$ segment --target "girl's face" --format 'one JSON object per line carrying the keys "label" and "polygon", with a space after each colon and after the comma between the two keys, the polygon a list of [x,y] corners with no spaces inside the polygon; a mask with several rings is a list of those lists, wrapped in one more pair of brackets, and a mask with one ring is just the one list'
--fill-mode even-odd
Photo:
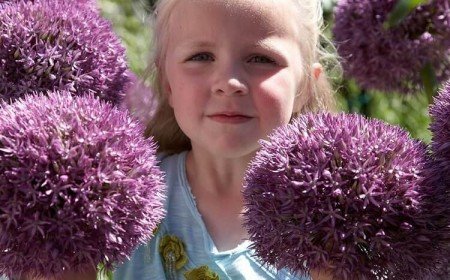
{"label": "girl's face", "polygon": [[274,128],[288,123],[293,112],[295,97],[303,76],[299,39],[299,32],[290,0],[236,0],[232,1],[218,0],[184,0],[177,3],[170,18],[164,65],[164,87],[168,95],[169,103],[173,107],[176,119],[181,129],[191,140],[193,149],[199,149],[228,158],[249,155],[259,148],[258,140],[266,137]]}

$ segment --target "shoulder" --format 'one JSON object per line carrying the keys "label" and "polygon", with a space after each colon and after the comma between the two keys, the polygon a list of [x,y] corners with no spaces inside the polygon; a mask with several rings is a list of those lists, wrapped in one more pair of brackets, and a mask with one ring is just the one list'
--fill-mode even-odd
{"label": "shoulder", "polygon": [[185,165],[185,160],[187,151],[176,154],[169,155],[161,153],[157,154],[157,158],[158,164],[160,168],[164,175],[164,179],[166,187],[166,191],[167,203],[169,203],[172,198],[171,196],[175,193],[178,193],[174,189],[180,188],[180,186],[186,184]]}
{"label": "shoulder", "polygon": [[165,194],[166,198],[165,203],[165,208],[167,212],[169,205],[173,199],[173,194],[178,192],[175,189],[182,185],[184,181],[185,159],[187,152],[183,152],[175,154],[157,153],[157,163],[159,167],[163,173],[164,177],[164,181],[166,186]]}
{"label": "shoulder", "polygon": [[147,243],[139,246],[134,252],[129,260],[122,264],[119,264],[114,273],[114,279],[139,279],[165,280],[165,275],[164,259],[161,251],[167,242],[171,246],[175,246],[166,238],[171,234],[170,225],[174,223],[177,217],[176,212],[180,209],[172,209],[176,206],[180,205],[178,196],[181,194],[177,190],[182,182],[185,152],[182,153],[169,155],[164,153],[156,154],[158,165],[164,174],[164,179],[166,187],[166,199],[164,203],[164,207],[166,211],[166,216],[160,223],[151,240]]}
{"label": "shoulder", "polygon": [[160,280],[165,280],[164,262],[161,258],[160,251],[158,246],[161,242],[162,238],[166,234],[167,230],[164,223],[161,223],[155,231],[153,237],[148,243],[141,245],[134,251],[130,259],[122,264],[119,264],[113,274],[113,280],[126,279],[134,279],[139,280],[143,279]]}
{"label": "shoulder", "polygon": [[178,173],[182,172],[184,167],[186,154],[187,154],[187,151],[185,151],[180,153],[174,154],[158,153],[157,156],[157,161],[162,171],[166,172],[166,176],[169,175],[169,176],[173,174],[174,173]]}

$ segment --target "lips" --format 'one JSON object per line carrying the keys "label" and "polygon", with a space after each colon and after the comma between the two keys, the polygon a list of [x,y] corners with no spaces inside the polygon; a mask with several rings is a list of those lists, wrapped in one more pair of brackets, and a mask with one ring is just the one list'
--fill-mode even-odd
{"label": "lips", "polygon": [[247,122],[252,119],[252,117],[240,113],[234,112],[223,112],[219,113],[215,113],[207,116],[207,117],[216,122],[223,123],[238,124]]}

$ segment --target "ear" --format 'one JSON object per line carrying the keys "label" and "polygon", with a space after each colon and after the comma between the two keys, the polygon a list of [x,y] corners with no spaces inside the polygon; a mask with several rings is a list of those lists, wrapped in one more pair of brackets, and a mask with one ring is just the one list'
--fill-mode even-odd
{"label": "ear", "polygon": [[317,80],[318,80],[323,71],[323,68],[321,64],[319,63],[314,63],[312,66],[312,75],[316,81]]}

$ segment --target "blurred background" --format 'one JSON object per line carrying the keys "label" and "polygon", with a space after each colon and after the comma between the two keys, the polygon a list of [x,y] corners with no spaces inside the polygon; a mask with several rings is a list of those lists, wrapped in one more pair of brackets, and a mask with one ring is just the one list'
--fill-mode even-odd
{"label": "blurred background", "polygon": [[[360,113],[368,117],[380,119],[392,124],[398,125],[410,132],[411,136],[429,143],[431,138],[428,128],[430,121],[428,113],[428,96],[423,92],[408,95],[392,92],[380,92],[361,89],[353,79],[346,78],[341,75],[331,73],[335,87],[340,111]],[[151,35],[148,26],[147,16],[151,11],[154,0],[98,0],[103,15],[111,21],[116,32],[122,40],[126,48],[130,68],[139,76],[143,77],[149,50],[149,42],[151,42]],[[333,26],[333,9],[336,4],[336,0],[323,0],[325,27],[325,34],[333,42],[331,30]]]}

